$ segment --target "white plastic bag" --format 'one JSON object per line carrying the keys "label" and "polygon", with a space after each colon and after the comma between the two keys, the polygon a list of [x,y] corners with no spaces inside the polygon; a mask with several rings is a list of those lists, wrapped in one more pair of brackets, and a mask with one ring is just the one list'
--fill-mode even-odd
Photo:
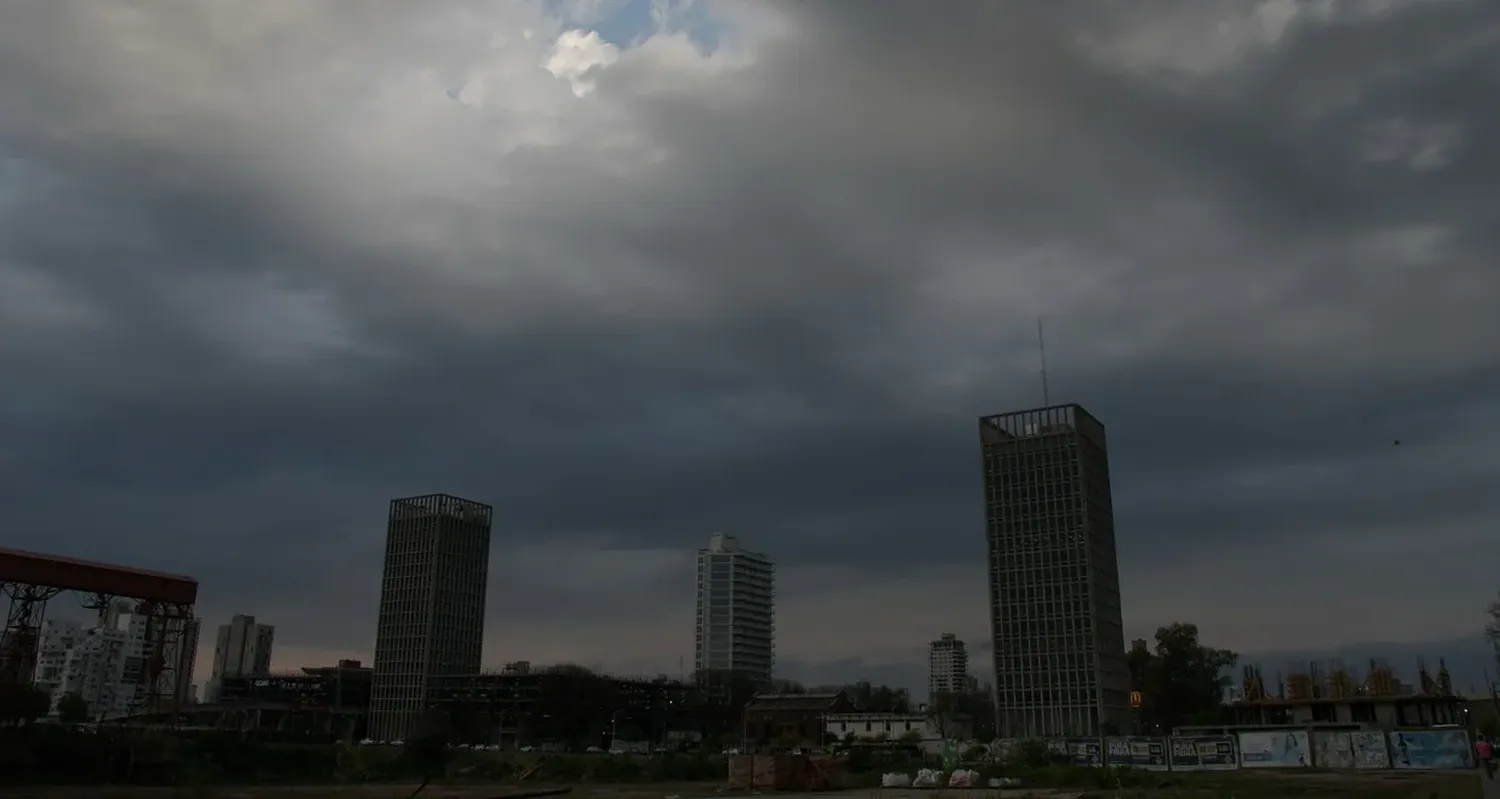
{"label": "white plastic bag", "polygon": [[944,774],[940,771],[925,768],[919,770],[915,778],[912,782],[912,787],[927,788],[942,787],[944,780]]}
{"label": "white plastic bag", "polygon": [[883,788],[903,788],[911,786],[912,780],[910,776],[904,773],[886,773],[882,775],[881,784]]}

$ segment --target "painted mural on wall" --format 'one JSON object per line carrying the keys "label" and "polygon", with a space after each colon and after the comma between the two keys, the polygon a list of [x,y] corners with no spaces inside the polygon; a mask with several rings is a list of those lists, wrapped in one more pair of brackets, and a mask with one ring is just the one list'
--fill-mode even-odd
{"label": "painted mural on wall", "polygon": [[1467,733],[1463,730],[1420,730],[1416,731],[1398,731],[1388,733],[1391,763],[1395,769],[1460,769],[1473,767],[1473,754]]}
{"label": "painted mural on wall", "polygon": [[1106,763],[1113,767],[1121,767],[1160,771],[1168,769],[1167,738],[1139,737],[1110,737],[1105,739],[1105,753]]}
{"label": "painted mural on wall", "polygon": [[1377,731],[1358,731],[1349,733],[1354,762],[1354,767],[1360,769],[1385,769],[1391,767],[1385,732]]}
{"label": "painted mural on wall", "polygon": [[1169,738],[1170,764],[1173,771],[1221,770],[1232,770],[1238,768],[1236,752],[1236,744],[1234,736],[1186,736]]}
{"label": "painted mural on wall", "polygon": [[1313,735],[1314,763],[1318,768],[1337,769],[1351,769],[1355,767],[1355,760],[1350,733],[1345,731],[1315,731]]}
{"label": "painted mural on wall", "polygon": [[1256,731],[1239,733],[1240,765],[1245,768],[1290,768],[1307,767],[1311,765],[1310,757],[1311,753],[1307,731]]}

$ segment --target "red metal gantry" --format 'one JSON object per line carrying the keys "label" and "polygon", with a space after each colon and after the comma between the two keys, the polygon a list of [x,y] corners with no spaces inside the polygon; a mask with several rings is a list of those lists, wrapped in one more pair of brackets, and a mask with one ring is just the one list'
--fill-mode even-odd
{"label": "red metal gantry", "polygon": [[9,607],[0,641],[0,682],[11,684],[30,684],[35,669],[39,629],[47,602],[63,592],[72,591],[86,595],[85,605],[103,614],[117,599],[135,600],[134,612],[146,617],[146,638],[150,661],[140,674],[148,689],[137,693],[138,703],[157,710],[171,710],[175,719],[184,691],[181,683],[186,675],[179,662],[168,662],[167,653],[177,653],[184,658],[180,648],[197,599],[198,582],[190,577],[52,555],[0,548],[0,590],[9,600]]}

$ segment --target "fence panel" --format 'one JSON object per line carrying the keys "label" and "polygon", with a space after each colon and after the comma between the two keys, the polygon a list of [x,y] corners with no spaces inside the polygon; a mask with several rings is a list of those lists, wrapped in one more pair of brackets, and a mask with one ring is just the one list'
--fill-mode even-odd
{"label": "fence panel", "polygon": [[1473,768],[1473,753],[1466,730],[1420,730],[1415,731],[1397,731],[1388,733],[1392,766],[1397,769],[1452,769]]}
{"label": "fence panel", "polygon": [[1163,771],[1169,768],[1167,756],[1167,739],[1158,737],[1110,737],[1105,739],[1106,757],[1105,762],[1112,767],[1123,767],[1159,771]]}
{"label": "fence panel", "polygon": [[1173,771],[1225,770],[1233,770],[1239,768],[1235,736],[1175,736],[1169,739],[1170,766]]}
{"label": "fence panel", "polygon": [[1378,731],[1356,731],[1349,734],[1355,769],[1387,769],[1392,767],[1385,733]]}
{"label": "fence panel", "polygon": [[1314,731],[1313,736],[1313,765],[1319,768],[1334,769],[1353,769],[1356,763],[1350,733],[1346,731]]}
{"label": "fence panel", "polygon": [[1310,766],[1310,748],[1307,731],[1255,731],[1239,733],[1240,764],[1242,768],[1297,768]]}

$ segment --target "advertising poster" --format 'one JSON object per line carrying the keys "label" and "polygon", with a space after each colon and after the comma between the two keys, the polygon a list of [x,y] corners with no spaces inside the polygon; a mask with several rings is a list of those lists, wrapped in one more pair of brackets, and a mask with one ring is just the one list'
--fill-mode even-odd
{"label": "advertising poster", "polygon": [[1457,729],[1402,731],[1389,733],[1390,756],[1393,767],[1397,769],[1464,769],[1473,767],[1472,749],[1466,731]]}
{"label": "advertising poster", "polygon": [[1071,765],[1082,767],[1101,767],[1103,763],[1103,747],[1100,739],[1084,738],[1066,739],[1066,747]]}
{"label": "advertising poster", "polygon": [[1112,767],[1137,768],[1147,770],[1167,770],[1167,740],[1163,738],[1135,737],[1111,737],[1106,739],[1106,763]]}
{"label": "advertising poster", "polygon": [[1319,768],[1334,769],[1351,769],[1355,767],[1355,761],[1350,733],[1342,731],[1315,731],[1313,735],[1314,753],[1313,765]]}
{"label": "advertising poster", "polygon": [[1358,731],[1349,733],[1355,769],[1386,769],[1391,767],[1385,732],[1377,731]]}
{"label": "advertising poster", "polygon": [[1169,738],[1170,764],[1173,771],[1221,770],[1232,770],[1238,768],[1235,740],[1233,736],[1185,736]]}
{"label": "advertising poster", "polygon": [[1308,735],[1306,731],[1256,731],[1239,733],[1240,765],[1244,768],[1288,768],[1307,767],[1311,765]]}

